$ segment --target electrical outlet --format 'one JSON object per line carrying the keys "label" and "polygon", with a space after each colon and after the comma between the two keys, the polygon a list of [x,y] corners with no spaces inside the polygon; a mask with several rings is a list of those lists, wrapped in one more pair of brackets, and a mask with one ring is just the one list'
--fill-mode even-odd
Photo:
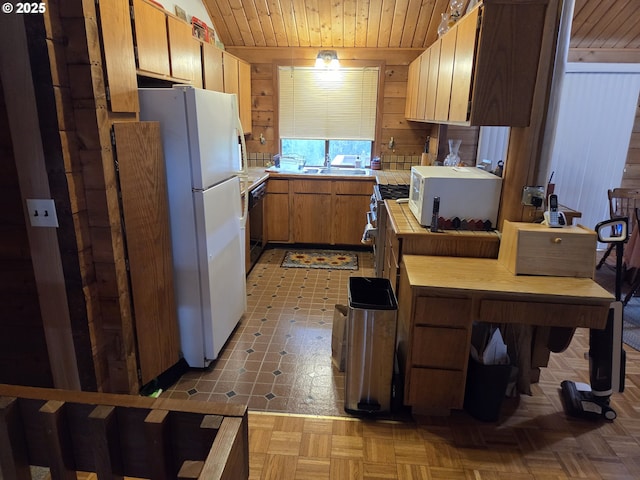
{"label": "electrical outlet", "polygon": [[[540,207],[544,201],[545,186],[525,186],[523,188],[522,197],[521,201],[523,205]],[[534,202],[533,198],[539,199],[540,201],[537,206]]]}
{"label": "electrical outlet", "polygon": [[26,199],[31,226],[36,227],[59,227],[54,201],[53,199]]}

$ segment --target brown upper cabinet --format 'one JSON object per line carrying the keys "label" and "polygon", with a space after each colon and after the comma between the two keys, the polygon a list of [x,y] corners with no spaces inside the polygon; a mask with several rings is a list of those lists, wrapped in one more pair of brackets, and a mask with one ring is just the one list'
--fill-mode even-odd
{"label": "brown upper cabinet", "polygon": [[252,124],[251,121],[251,71],[250,64],[224,51],[222,52],[224,87],[224,92],[229,93],[235,93],[238,97],[238,104],[240,120],[245,134],[251,133]]}
{"label": "brown upper cabinet", "polygon": [[505,0],[485,0],[464,16],[446,33],[416,59],[410,66],[405,114],[410,120],[463,125],[500,125],[522,127],[529,126],[530,116],[541,47],[547,0],[520,2]]}
{"label": "brown upper cabinet", "polygon": [[202,43],[202,58],[203,80],[203,87],[206,89],[218,91],[224,91],[223,62],[223,51],[213,45],[206,43]]}
{"label": "brown upper cabinet", "polygon": [[167,16],[167,25],[169,41],[169,47],[171,70],[171,75],[176,78],[184,79],[190,82],[195,87],[202,88],[202,75],[201,42],[192,36],[192,27],[181,19],[171,16]]}
{"label": "brown upper cabinet", "polygon": [[[202,42],[193,36],[191,25],[146,0],[133,0],[133,30],[135,34],[135,44],[137,75],[165,79],[181,83],[188,83],[196,87],[236,94],[238,98],[239,115],[245,135],[250,133],[252,128],[251,97],[251,68],[250,64],[211,44]],[[113,29],[118,32],[116,22],[111,21],[107,24],[103,24],[103,30]],[[125,4],[127,0],[112,0]]]}
{"label": "brown upper cabinet", "polygon": [[133,14],[134,18],[135,46],[138,70],[147,73],[165,76],[171,76],[169,54],[169,49],[167,29],[166,14],[162,10],[155,6],[142,0],[133,0]]}

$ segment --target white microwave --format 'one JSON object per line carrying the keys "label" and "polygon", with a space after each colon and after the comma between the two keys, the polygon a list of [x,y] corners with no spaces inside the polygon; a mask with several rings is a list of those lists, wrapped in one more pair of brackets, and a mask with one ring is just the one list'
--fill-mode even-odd
{"label": "white microwave", "polygon": [[457,217],[460,221],[473,221],[491,222],[492,228],[496,227],[502,182],[502,178],[484,170],[474,167],[430,166],[413,166],[411,170],[409,207],[419,223],[423,226],[430,226],[434,208],[434,198],[439,197],[438,217],[447,220],[453,220]]}

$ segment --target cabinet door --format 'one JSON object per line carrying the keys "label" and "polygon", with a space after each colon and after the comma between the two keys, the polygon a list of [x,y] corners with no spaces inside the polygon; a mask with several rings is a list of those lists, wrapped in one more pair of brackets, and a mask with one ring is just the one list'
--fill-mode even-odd
{"label": "cabinet door", "polygon": [[109,88],[111,111],[116,112],[137,112],[139,108],[135,59],[129,5],[128,0],[113,0],[108,2],[100,2],[98,6],[100,13],[100,21],[104,52],[107,80]]}
{"label": "cabinet door", "polygon": [[288,193],[267,193],[265,205],[266,242],[289,242],[290,237],[289,206],[289,197]]}
{"label": "cabinet door", "polygon": [[430,50],[426,50],[420,57],[421,57],[417,98],[417,105],[416,118],[420,120],[425,120],[426,102],[427,93],[430,87],[429,82],[430,54]]}
{"label": "cabinet door", "polygon": [[137,335],[137,354],[142,384],[146,384],[176,363],[180,355],[179,331],[173,285],[172,262],[166,181],[159,122],[114,122],[114,129],[119,166],[119,175],[123,215],[127,233],[127,248]]}
{"label": "cabinet door", "polygon": [[179,19],[168,15],[167,20],[170,52],[171,76],[187,80],[193,85],[202,88],[202,78],[200,46],[200,42],[193,37],[191,26]]}
{"label": "cabinet door", "polygon": [[430,120],[435,119],[436,98],[438,82],[440,56],[441,50],[441,39],[438,39],[429,49],[429,70],[427,79],[428,87],[425,98],[425,119]]}
{"label": "cabinet door", "polygon": [[337,195],[334,197],[333,220],[332,230],[333,236],[332,244],[343,245],[360,245],[363,232],[367,221],[366,214],[369,210],[370,206],[370,195]]}
{"label": "cabinet door", "polygon": [[243,130],[245,134],[251,133],[252,127],[252,111],[251,88],[251,67],[249,63],[241,60],[238,61],[238,92],[239,114]]}
{"label": "cabinet door", "polygon": [[203,86],[205,89],[223,92],[224,90],[223,63],[222,52],[223,51],[208,43],[203,43],[202,46],[203,82]]}
{"label": "cabinet door", "polygon": [[457,31],[455,51],[455,60],[453,72],[453,78],[451,90],[451,99],[449,113],[449,121],[458,122],[467,122],[469,118],[473,68],[474,59],[477,41],[478,9],[475,9],[460,20],[457,25]]}
{"label": "cabinet door", "polygon": [[420,63],[420,56],[410,63],[408,71],[407,88],[405,108],[405,117],[409,119],[416,119],[417,101],[417,95],[419,79]]}
{"label": "cabinet door", "polygon": [[441,47],[438,74],[435,113],[435,121],[448,121],[451,90],[455,53],[457,26],[455,24],[441,39]]}
{"label": "cabinet door", "polygon": [[[331,244],[331,205],[330,182],[316,182],[294,181],[294,189],[292,205],[293,210],[292,221],[292,234],[294,242],[305,243]],[[307,191],[312,190],[308,193],[299,193],[295,192],[297,183],[302,187],[299,190]],[[329,190],[325,193],[320,193],[313,190],[321,190],[327,187]]]}
{"label": "cabinet door", "polygon": [[134,0],[134,14],[138,68],[140,70],[162,75],[170,76],[170,68],[166,16],[165,12],[154,6],[141,0]]}
{"label": "cabinet door", "polygon": [[238,94],[239,90],[238,59],[232,55],[223,51],[223,65],[224,87],[224,92],[227,93]]}

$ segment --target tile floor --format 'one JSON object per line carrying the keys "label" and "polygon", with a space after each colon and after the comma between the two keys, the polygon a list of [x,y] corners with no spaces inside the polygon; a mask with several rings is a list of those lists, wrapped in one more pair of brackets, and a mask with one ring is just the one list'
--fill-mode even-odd
{"label": "tile floor", "polygon": [[344,409],[344,376],[333,364],[331,358],[331,337],[335,304],[347,304],[348,280],[350,276],[373,276],[373,254],[358,250],[358,270],[350,270],[299,268],[281,268],[281,264],[287,249],[274,248],[266,250],[247,278],[247,312],[218,359],[207,370],[192,370],[183,375],[179,381],[164,394],[168,397],[245,404],[253,411],[283,412],[300,414],[346,416]]}

